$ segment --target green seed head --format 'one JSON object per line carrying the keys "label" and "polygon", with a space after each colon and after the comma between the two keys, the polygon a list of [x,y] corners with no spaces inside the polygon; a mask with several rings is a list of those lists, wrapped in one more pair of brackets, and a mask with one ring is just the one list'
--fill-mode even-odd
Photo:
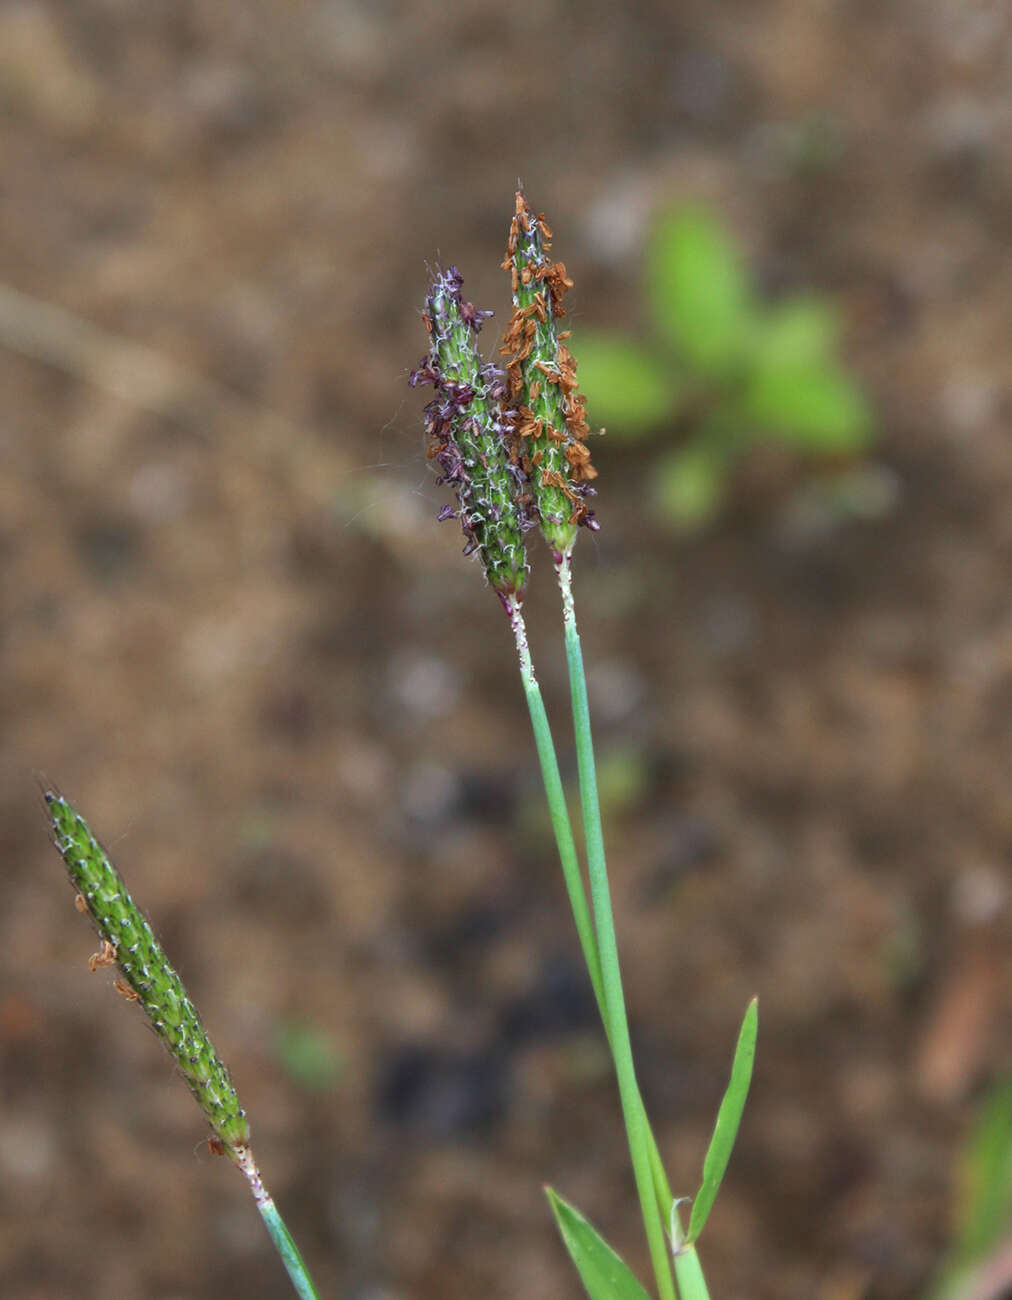
{"label": "green seed head", "polygon": [[218,1056],[181,981],[152,932],[151,927],[130,896],[122,880],[81,815],[61,796],[49,791],[45,795],[55,834],[55,842],[84,906],[91,915],[102,941],[100,953],[93,959],[93,966],[116,962],[125,982],[122,992],[142,1005],[155,1031],[164,1042],[191,1089],[217,1138],[234,1154],[249,1143],[249,1126],[228,1072]]}
{"label": "green seed head", "polygon": [[502,410],[506,376],[491,365],[483,364],[475,339],[483,321],[490,314],[461,299],[462,276],[454,266],[435,277],[428,296],[425,320],[430,339],[430,350],[410,379],[412,386],[431,383],[437,392],[425,411],[430,456],[439,466],[439,481],[453,485],[458,509],[445,505],[438,518],[459,518],[466,541],[465,554],[477,553],[488,580],[504,602],[521,598],[528,574],[523,533],[530,525],[524,513],[523,476],[511,431],[511,420]]}
{"label": "green seed head", "polygon": [[574,359],[564,342],[569,332],[559,332],[557,323],[565,314],[561,299],[572,284],[562,263],[550,261],[551,234],[543,215],[536,216],[519,191],[503,266],[511,275],[514,309],[500,353],[507,358],[507,401],[516,414],[515,431],[520,443],[522,468],[529,477],[543,535],[558,555],[570,551],[580,525],[596,530],[600,525],[584,500],[594,492],[591,484],[597,473],[591,463],[584,398],[578,393]]}

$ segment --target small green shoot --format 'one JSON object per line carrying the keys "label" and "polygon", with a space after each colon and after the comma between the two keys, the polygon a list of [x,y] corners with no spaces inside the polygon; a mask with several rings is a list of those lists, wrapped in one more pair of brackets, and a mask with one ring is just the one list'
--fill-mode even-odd
{"label": "small green shoot", "polygon": [[337,1085],[342,1067],[341,1056],[336,1045],[327,1033],[314,1024],[300,1021],[283,1021],[278,1028],[275,1041],[275,1048],[279,1060],[288,1075],[306,1091],[321,1093],[332,1091]]}
{"label": "small green shoot", "polygon": [[1012,1229],[1012,1081],[1005,1080],[994,1087],[985,1100],[972,1132],[963,1157],[957,1210],[958,1224],[942,1279],[933,1292],[933,1300],[943,1300],[969,1293],[967,1279],[982,1265]]}
{"label": "small green shoot", "polygon": [[631,746],[610,751],[598,759],[597,770],[600,803],[603,811],[611,816],[620,817],[633,811],[647,795],[651,779],[647,756],[638,748]]}
{"label": "small green shoot", "polygon": [[606,426],[612,439],[642,438],[676,428],[682,437],[678,447],[662,452],[655,466],[655,497],[662,515],[680,529],[698,529],[712,520],[722,506],[735,465],[755,445],[774,442],[804,458],[836,461],[864,453],[872,438],[874,421],[868,399],[839,360],[839,320],[831,304],[814,295],[799,295],[770,306],[761,303],[733,240],[710,213],[694,209],[673,213],[659,223],[645,253],[645,291],[650,327],[644,339],[613,333],[582,332],[577,340],[582,384],[591,420]]}
{"label": "small green shoot", "polygon": [[715,515],[723,499],[728,472],[728,457],[724,449],[715,439],[704,437],[693,440],[679,451],[662,457],[658,465],[655,486],[656,501],[665,514],[684,528],[690,530],[702,527]]}
{"label": "small green shoot", "polygon": [[550,1188],[546,1188],[546,1194],[564,1242],[591,1300],[649,1300],[648,1294],[622,1259],[604,1240],[582,1214]]}
{"label": "small green shoot", "polygon": [[691,1245],[698,1239],[706,1223],[724,1177],[736,1138],[751,1082],[755,1055],[758,1024],[757,998],[753,998],[745,1013],[736,1048],[729,1083],[720,1106],[712,1137],[704,1161],[702,1183],[694,1200],[686,1243]]}
{"label": "small green shoot", "polygon": [[976,1259],[984,1255],[1012,1225],[1012,1082],[1006,1081],[995,1088],[986,1100],[976,1125],[966,1157],[961,1231],[958,1244],[958,1256],[964,1260]]}

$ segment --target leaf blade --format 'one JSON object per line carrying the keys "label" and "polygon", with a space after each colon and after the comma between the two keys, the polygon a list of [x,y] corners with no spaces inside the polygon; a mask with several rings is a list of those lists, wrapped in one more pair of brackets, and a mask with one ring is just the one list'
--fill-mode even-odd
{"label": "leaf blade", "polygon": [[755,363],[762,368],[778,367],[783,369],[809,366],[827,362],[832,358],[839,343],[840,325],[837,312],[831,304],[814,295],[799,295],[785,300],[764,311],[756,333],[755,346]]}
{"label": "leaf blade", "polygon": [[870,407],[862,390],[838,367],[830,363],[816,363],[811,365],[782,367],[777,365],[757,368],[743,396],[743,414],[769,437],[796,449],[818,454],[838,454],[863,450],[872,441],[873,421]]}
{"label": "leaf blade", "polygon": [[580,335],[575,350],[578,357],[580,386],[586,400],[589,419],[606,425],[611,436],[631,438],[653,432],[675,411],[679,387],[671,365],[662,363],[632,338],[616,334],[589,332]]}
{"label": "leaf blade", "polygon": [[546,1188],[545,1192],[564,1243],[591,1300],[649,1300],[648,1294],[618,1254],[611,1248],[583,1215],[551,1188]]}
{"label": "leaf blade", "polygon": [[747,352],[754,322],[754,311],[748,278],[734,243],[715,218],[703,210],[687,208],[661,223],[647,251],[647,291],[655,322],[665,340],[699,372],[709,376],[726,376],[737,368]]}
{"label": "leaf blade", "polygon": [[757,998],[753,998],[746,1009],[737,1043],[729,1082],[720,1106],[712,1137],[704,1161],[702,1182],[693,1204],[686,1241],[691,1244],[698,1240],[708,1218],[724,1177],[737,1134],[748,1093],[753,1070],[758,1026]]}
{"label": "leaf blade", "polygon": [[961,1224],[957,1240],[957,1253],[961,1263],[975,1262],[983,1258],[999,1241],[1012,1216],[1012,1082],[1007,1081],[996,1086],[987,1098],[975,1122],[968,1148],[963,1158]]}

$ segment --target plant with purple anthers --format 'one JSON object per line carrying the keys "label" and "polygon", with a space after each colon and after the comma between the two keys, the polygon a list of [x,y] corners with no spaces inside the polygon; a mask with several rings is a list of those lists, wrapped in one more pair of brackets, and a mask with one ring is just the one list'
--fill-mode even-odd
{"label": "plant with purple anthers", "polygon": [[[454,266],[433,276],[424,318],[429,338],[428,352],[410,378],[411,386],[432,385],[435,394],[425,409],[425,427],[439,482],[452,488],[456,504],[443,506],[438,518],[459,520],[467,554],[475,556],[509,617],[569,902],[615,1068],[622,1111],[659,1300],[709,1300],[695,1245],[717,1195],[734,1142],[751,1078],[758,1018],[754,1000],[746,1012],[728,1085],[704,1162],[702,1180],[684,1230],[675,1200],[640,1096],[631,1049],[605,859],[585,677],[570,580],[573,549],[581,528],[596,530],[599,524],[587,503],[594,494],[587,419],[566,334],[558,329],[564,293],[572,286],[562,263],[550,260],[551,231],[518,193],[504,263],[511,276],[514,309],[499,353],[508,359],[502,369],[482,359],[476,339],[490,314],[463,299],[461,274]],[[259,1211],[301,1300],[317,1300],[317,1292],[252,1158],[247,1120],[227,1070],[214,1049],[181,980],[84,819],[61,795],[51,791],[45,795],[56,843],[78,894],[78,908],[90,914],[101,940],[90,967],[119,966],[118,991],[141,1006],[193,1092],[211,1128],[213,1149],[228,1155],[246,1176]],[[560,587],[587,861],[586,884],[574,840],[554,744],[528,646],[521,606],[529,574],[525,536],[539,528],[550,548]],[[642,1285],[580,1213],[550,1189],[549,1199],[563,1238],[592,1300],[648,1300]]]}
{"label": "plant with purple anthers", "polygon": [[458,518],[466,541],[464,554],[478,553],[486,577],[504,602],[522,595],[528,577],[523,532],[532,525],[528,504],[516,488],[524,480],[515,454],[514,415],[504,408],[505,375],[482,361],[475,341],[483,322],[493,313],[479,310],[461,297],[462,277],[455,266],[434,277],[423,318],[430,337],[430,350],[408,380],[413,387],[431,383],[437,394],[425,409],[425,426],[429,441],[428,455],[439,467],[437,482],[452,485],[458,506],[441,509],[439,519]]}
{"label": "plant with purple anthers", "polygon": [[[488,313],[461,299],[462,277],[456,267],[433,278],[424,317],[431,349],[409,382],[434,384],[437,395],[424,412],[430,455],[440,469],[437,481],[453,486],[458,507],[442,507],[438,519],[459,518],[466,539],[465,554],[476,553],[510,620],[559,855],[582,950],[612,1056],[650,1256],[660,1300],[709,1300],[695,1244],[710,1212],[730,1156],[750,1082],[757,1024],[755,1001],[745,1015],[727,1091],[718,1116],[687,1230],[682,1229],[674,1197],[638,1089],[628,1029],[603,841],[586,684],[572,590],[571,560],[580,527],[597,530],[600,525],[586,501],[595,494],[585,404],[577,386],[575,361],[557,324],[565,314],[561,299],[572,284],[562,263],[550,260],[551,230],[518,192],[503,266],[510,274],[514,308],[499,353],[507,359],[504,374],[483,362],[475,339]],[[521,607],[528,573],[522,535],[538,526],[550,548],[560,587],[587,860],[588,894],[575,845],[549,723],[533,668]],[[646,1293],[625,1264],[572,1206],[550,1190],[549,1199],[566,1244],[592,1300],[645,1300]]]}

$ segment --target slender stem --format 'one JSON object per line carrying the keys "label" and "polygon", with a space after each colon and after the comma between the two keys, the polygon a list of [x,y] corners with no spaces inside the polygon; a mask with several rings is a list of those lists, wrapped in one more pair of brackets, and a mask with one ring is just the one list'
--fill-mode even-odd
{"label": "slender stem", "polygon": [[515,598],[510,598],[505,605],[515,640],[523,685],[527,701],[553,829],[564,875],[565,883],[583,954],[606,1033],[609,1033],[598,951],[560,773],[557,756],[540,689],[534,674],[522,612]]}
{"label": "slender stem", "polygon": [[572,596],[570,558],[568,550],[561,555],[556,568],[562,597],[565,640],[571,687],[574,728],[591,895],[612,1051],[636,1184],[653,1267],[662,1300],[672,1300],[675,1293],[655,1175],[659,1161],[652,1159],[650,1133],[636,1079],[623,992],[602,831],[586,682]]}
{"label": "slender stem", "polygon": [[[571,908],[604,1030],[610,1047],[611,1036],[602,981],[597,942],[588,906],[585,887],[573,835],[556,752],[544,703],[534,672],[522,612],[514,598],[504,603],[513,632],[551,819]],[[670,1213],[673,1197],[655,1138],[644,1110],[643,1122],[646,1129],[651,1169],[659,1213],[664,1220]]]}
{"label": "slender stem", "polygon": [[263,1183],[258,1167],[248,1145],[231,1149],[233,1158],[246,1177],[255,1202],[274,1245],[287,1271],[299,1300],[319,1300],[319,1296],[293,1239]]}
{"label": "slender stem", "polygon": [[643,1111],[643,1121],[648,1138],[650,1162],[658,1208],[663,1223],[669,1216],[674,1199],[650,1122],[640,1097],[640,1104]]}
{"label": "slender stem", "polygon": [[709,1295],[698,1254],[694,1246],[690,1245],[674,1255],[674,1267],[682,1300],[709,1300]]}

